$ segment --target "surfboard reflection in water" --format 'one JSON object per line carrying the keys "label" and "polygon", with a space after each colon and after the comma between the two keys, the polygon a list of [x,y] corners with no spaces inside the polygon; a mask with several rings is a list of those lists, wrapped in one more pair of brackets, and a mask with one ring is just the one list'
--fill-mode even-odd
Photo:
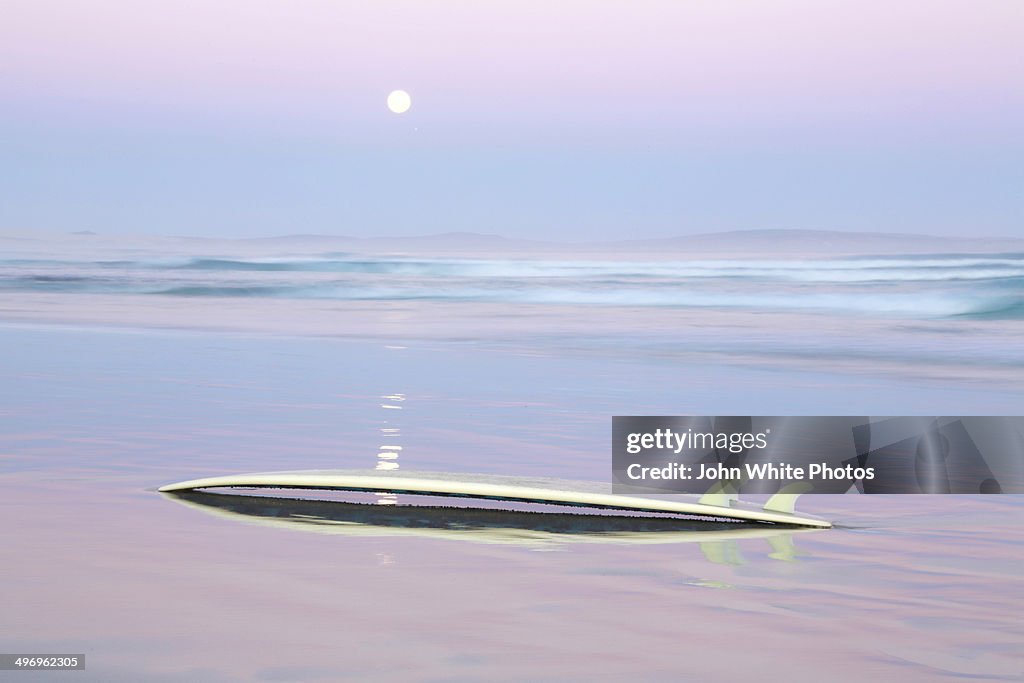
{"label": "surfboard reflection in water", "polygon": [[812,528],[796,528],[728,521],[709,521],[677,517],[594,514],[438,505],[381,505],[333,500],[320,500],[188,490],[163,493],[168,499],[222,518],[297,531],[358,537],[408,536],[542,547],[566,543],[700,543],[705,557],[716,564],[743,564],[744,560],[735,541],[747,539],[765,539],[769,542],[768,556],[776,560],[793,561],[799,556],[792,539],[795,534],[818,531]]}

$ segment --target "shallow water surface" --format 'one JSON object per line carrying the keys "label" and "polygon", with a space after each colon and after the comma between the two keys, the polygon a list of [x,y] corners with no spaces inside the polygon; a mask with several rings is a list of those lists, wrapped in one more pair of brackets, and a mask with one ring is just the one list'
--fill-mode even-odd
{"label": "shallow water surface", "polygon": [[1021,395],[1009,389],[890,376],[626,357],[598,349],[514,348],[436,341],[396,343],[190,332],[6,326],[0,333],[0,453],[4,491],[1,638],[3,652],[86,652],[86,672],[35,674],[33,680],[158,681],[327,680],[560,680],[729,681],[749,677],[789,680],[1017,680],[1024,669],[1024,585],[1018,572],[1024,546],[1024,506],[1018,496],[805,496],[799,509],[836,521],[836,529],[728,535],[719,529],[645,543],[533,533],[433,533],[407,525],[363,525],[323,533],[322,524],[268,524],[264,518],[210,514],[155,493],[158,485],[199,476],[278,469],[362,468],[439,470],[602,480],[609,478],[611,414],[824,414],[853,412],[958,414],[1012,412]]}

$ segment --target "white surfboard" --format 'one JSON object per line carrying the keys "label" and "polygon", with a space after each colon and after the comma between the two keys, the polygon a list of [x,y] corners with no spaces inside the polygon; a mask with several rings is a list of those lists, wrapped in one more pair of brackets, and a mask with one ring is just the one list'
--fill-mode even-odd
{"label": "white surfboard", "polygon": [[792,512],[792,505],[780,506],[770,501],[764,508],[744,504],[730,498],[723,498],[723,504],[711,504],[680,495],[662,497],[626,496],[612,493],[610,485],[597,482],[562,482],[557,480],[470,474],[327,470],[308,470],[241,474],[196,479],[163,486],[158,491],[169,492],[216,488],[256,488],[336,490],[466,498],[678,515],[821,528],[832,527],[828,521]]}
{"label": "white surfboard", "polygon": [[770,558],[785,561],[794,561],[800,556],[793,539],[799,534],[820,532],[824,529],[774,524],[747,524],[721,521],[717,523],[673,517],[638,517],[575,513],[541,513],[495,509],[409,505],[379,505],[287,498],[231,492],[210,492],[192,490],[165,493],[166,498],[219,519],[282,530],[358,538],[413,537],[488,544],[515,545],[544,549],[566,544],[627,544],[632,545],[698,543],[708,561],[720,564],[737,564],[742,558],[736,542],[757,539],[767,540]]}

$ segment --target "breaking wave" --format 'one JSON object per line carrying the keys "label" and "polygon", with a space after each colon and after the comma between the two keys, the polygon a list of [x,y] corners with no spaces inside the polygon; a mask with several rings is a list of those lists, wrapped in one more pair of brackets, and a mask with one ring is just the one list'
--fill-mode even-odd
{"label": "breaking wave", "polygon": [[854,314],[911,317],[966,317],[990,319],[1018,319],[1024,317],[1024,253],[841,258],[822,260],[734,260],[636,261],[391,258],[375,258],[340,255],[318,258],[249,259],[218,257],[185,259],[96,261],[0,260],[0,291],[67,292],[185,297],[334,299],[343,300],[423,300],[531,304],[650,307],[699,307],[766,310],[819,310]]}

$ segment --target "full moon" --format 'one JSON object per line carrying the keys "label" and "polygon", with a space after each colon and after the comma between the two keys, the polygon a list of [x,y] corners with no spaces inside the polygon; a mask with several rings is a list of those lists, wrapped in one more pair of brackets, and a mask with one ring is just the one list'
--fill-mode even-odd
{"label": "full moon", "polygon": [[387,98],[387,105],[390,111],[397,114],[401,114],[407,111],[411,106],[411,97],[405,90],[395,90],[390,93]]}

